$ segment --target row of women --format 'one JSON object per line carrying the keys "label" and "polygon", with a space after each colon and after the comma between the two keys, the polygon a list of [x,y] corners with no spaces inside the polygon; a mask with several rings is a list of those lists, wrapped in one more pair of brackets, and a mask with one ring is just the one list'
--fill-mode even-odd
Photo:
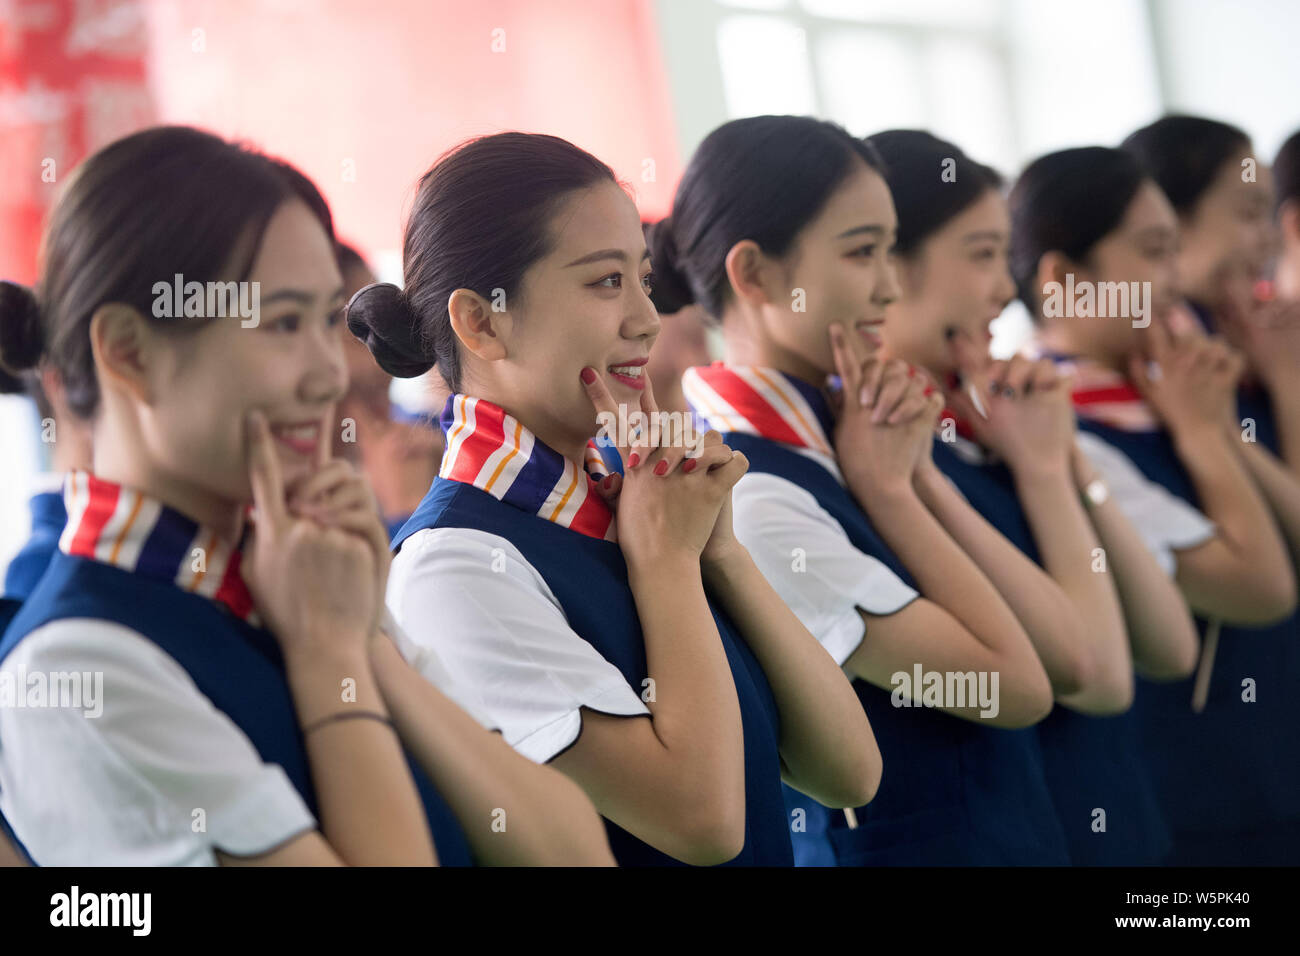
{"label": "row of women", "polygon": [[[1300,857],[1300,676],[1295,569],[1300,528],[1300,134],[1268,169],[1240,129],[1203,118],[1166,116],[1114,147],[1064,149],[1031,162],[1008,192],[995,172],[926,132],[894,130],[859,140],[828,121],[768,115],[726,123],[703,140],[683,176],[669,218],[644,231],[634,203],[607,164],[556,136],[507,133],[470,140],[442,156],[422,179],[404,234],[404,288],[373,282],[346,301],[330,213],[318,190],[291,166],[190,127],[149,128],[88,158],[64,189],[47,228],[35,291],[6,282],[0,302],[0,354],[8,370],[39,376],[64,445],[86,439],[87,463],[68,467],[62,501],[11,568],[0,662],[0,800],[12,856],[39,864],[1028,865],[1295,863]],[[440,417],[446,448],[431,488],[390,539],[366,480],[332,452],[348,376],[342,321],[388,374],[413,378],[435,369],[450,391]],[[663,416],[645,369],[660,332],[690,308],[719,325],[726,359],[686,370],[679,385],[694,418]],[[257,283],[259,317],[157,317],[156,282]],[[991,359],[989,324],[1018,296],[1036,319],[1035,354]],[[72,674],[101,701],[54,699]]]}

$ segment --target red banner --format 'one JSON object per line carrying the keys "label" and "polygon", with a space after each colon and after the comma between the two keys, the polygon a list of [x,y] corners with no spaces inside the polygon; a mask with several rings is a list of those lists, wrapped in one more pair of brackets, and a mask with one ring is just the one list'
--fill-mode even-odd
{"label": "red banner", "polygon": [[136,0],[9,0],[0,3],[0,184],[0,277],[30,283],[35,280],[40,229],[61,182],[85,155],[108,142],[153,121],[154,113],[146,82],[147,37],[144,4]]}

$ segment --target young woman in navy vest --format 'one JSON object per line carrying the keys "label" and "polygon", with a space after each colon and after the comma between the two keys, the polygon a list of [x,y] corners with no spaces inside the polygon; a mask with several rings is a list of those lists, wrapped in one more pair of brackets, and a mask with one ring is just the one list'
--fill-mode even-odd
{"label": "young woman in navy vest", "polygon": [[[721,323],[728,361],[688,371],[683,387],[694,408],[750,459],[750,471],[734,491],[736,531],[779,593],[851,676],[880,743],[886,769],[876,801],[852,814],[826,813],[791,795],[818,825],[802,835],[808,862],[834,861],[843,865],[1066,863],[1065,842],[1047,791],[1033,733],[1024,729],[1043,718],[1051,707],[1051,684],[1030,639],[995,587],[934,517],[913,483],[942,402],[929,383],[902,363],[878,358],[878,327],[897,290],[890,252],[897,222],[875,151],[833,124],[798,117],[759,117],[728,122],[704,139],[684,174],[655,262]],[[998,708],[925,692],[925,672],[998,675]],[[843,386],[837,397],[824,390],[828,375],[838,371]],[[909,686],[920,669],[923,687]]]}
{"label": "young woman in navy vest", "polygon": [[1176,305],[1177,220],[1170,203],[1133,157],[1119,150],[1096,147],[1060,151],[1037,160],[1026,169],[1010,194],[1012,230],[1011,269],[1032,316],[1045,316],[1043,296],[1070,283],[1081,289],[1084,283],[1135,282],[1146,299],[1144,317],[1043,317],[1039,338],[1044,351],[1071,362],[1075,377],[1073,396],[1081,428],[1101,442],[1086,446],[1120,506],[1158,553],[1202,624],[1203,638],[1195,677],[1171,683],[1140,682],[1135,703],[1146,754],[1174,841],[1166,862],[1192,864],[1256,863],[1294,859],[1291,829],[1300,815],[1300,765],[1291,757],[1294,726],[1288,714],[1295,687],[1289,660],[1295,649],[1295,577],[1267,498],[1257,489],[1247,457],[1268,452],[1244,443],[1232,409],[1242,361],[1230,348],[1189,326],[1174,336],[1169,318]]}
{"label": "young woman in navy vest", "polygon": [[534,761],[549,762],[583,785],[605,818],[615,856],[622,864],[790,864],[792,842],[779,788],[783,776],[839,807],[871,799],[881,770],[871,730],[844,677],[768,585],[731,532],[730,489],[747,465],[711,433],[691,455],[672,429],[647,429],[633,444],[611,427],[625,464],[623,478],[605,475],[595,441],[601,414],[654,413],[654,399],[642,371],[660,325],[648,295],[650,265],[636,207],[604,163],[556,136],[509,133],[469,141],[442,158],[423,178],[406,230],[404,290],[380,284],[361,291],[349,305],[348,323],[387,370],[400,377],[420,374],[435,366],[453,391],[442,417],[448,448],[430,493],[398,536],[387,601],[395,617],[419,645],[436,649],[457,679],[479,691],[511,744]]}
{"label": "young woman in navy vest", "polygon": [[1180,291],[1193,318],[1209,333],[1222,335],[1228,343],[1244,352],[1249,365],[1238,395],[1238,418],[1252,420],[1258,442],[1279,455],[1282,433],[1289,436],[1293,454],[1292,469],[1300,474],[1296,441],[1300,434],[1300,405],[1294,384],[1294,355],[1278,348],[1277,336],[1268,334],[1275,303],[1260,301],[1260,293],[1268,288],[1264,278],[1276,252],[1276,228],[1272,215],[1274,200],[1271,170],[1255,157],[1252,143],[1244,130],[1203,116],[1168,115],[1130,134],[1120,147],[1134,156],[1167,196],[1177,216],[1179,229],[1177,264]]}
{"label": "young woman in navy vest", "polygon": [[[47,230],[39,295],[6,293],[1,345],[4,365],[19,371],[46,362],[61,374],[71,412],[93,424],[93,471],[72,471],[64,491],[70,515],[56,554],[0,642],[0,665],[27,705],[0,708],[0,807],[34,861],[44,864],[350,864],[611,861],[595,814],[578,787],[521,759],[455,702],[478,706],[447,678],[441,692],[405,664],[393,641],[403,639],[382,612],[389,553],[372,494],[347,465],[328,459],[335,404],[347,382],[338,327],[344,307],[329,212],[317,189],[292,167],[194,129],[164,126],[125,137],[87,159],[67,184]],[[168,318],[173,281],[245,283],[245,305],[257,293],[259,307],[234,313],[202,295],[190,301],[189,315]],[[62,672],[103,674],[98,700],[42,701],[30,695],[28,677]],[[255,530],[245,526],[251,500]]]}
{"label": "young woman in navy vest", "polygon": [[[1062,639],[1088,653],[1081,686],[1069,691],[1056,683],[1057,708],[1038,728],[1047,777],[1075,865],[1157,864],[1168,850],[1168,834],[1139,746],[1131,714],[1135,666],[1150,679],[1180,679],[1195,666],[1197,635],[1181,594],[1156,561],[1075,442],[1075,426],[1069,388],[1049,359],[994,361],[989,357],[990,325],[1016,292],[1006,262],[1011,227],[999,176],[951,144],[922,131],[896,130],[867,137],[883,158],[899,220],[898,249],[901,296],[887,309],[883,339],[893,355],[924,368],[944,386],[949,412],[934,443],[927,481],[942,487],[935,465],[999,534],[992,534],[966,511],[954,511],[945,526],[989,574],[1031,634],[1067,627]],[[1040,566],[1029,572],[999,555],[1009,542]],[[967,390],[978,390],[978,408]]]}

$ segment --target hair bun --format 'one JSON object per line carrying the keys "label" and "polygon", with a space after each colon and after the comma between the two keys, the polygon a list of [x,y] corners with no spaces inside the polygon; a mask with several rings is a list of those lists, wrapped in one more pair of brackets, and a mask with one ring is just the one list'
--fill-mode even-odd
{"label": "hair bun", "polygon": [[689,280],[679,267],[677,248],[670,217],[645,227],[647,243],[651,254],[654,277],[654,289],[651,298],[660,314],[672,314],[696,301]]}
{"label": "hair bun", "polygon": [[41,321],[40,307],[31,289],[8,281],[0,281],[0,366],[15,374],[36,368],[45,352],[44,336]]}
{"label": "hair bun", "polygon": [[428,372],[435,364],[421,338],[419,320],[401,289],[390,283],[373,283],[362,288],[353,295],[346,309],[348,330],[366,345],[380,366],[391,375],[401,378],[413,378]]}

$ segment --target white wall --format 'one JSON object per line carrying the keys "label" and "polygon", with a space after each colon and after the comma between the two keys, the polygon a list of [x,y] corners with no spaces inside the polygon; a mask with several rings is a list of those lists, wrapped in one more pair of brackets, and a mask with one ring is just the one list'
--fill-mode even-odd
{"label": "white wall", "polygon": [[1251,135],[1261,158],[1270,162],[1284,140],[1300,128],[1300,2],[1291,0],[1151,0],[1167,106],[1172,110],[1202,114],[1239,125]]}

